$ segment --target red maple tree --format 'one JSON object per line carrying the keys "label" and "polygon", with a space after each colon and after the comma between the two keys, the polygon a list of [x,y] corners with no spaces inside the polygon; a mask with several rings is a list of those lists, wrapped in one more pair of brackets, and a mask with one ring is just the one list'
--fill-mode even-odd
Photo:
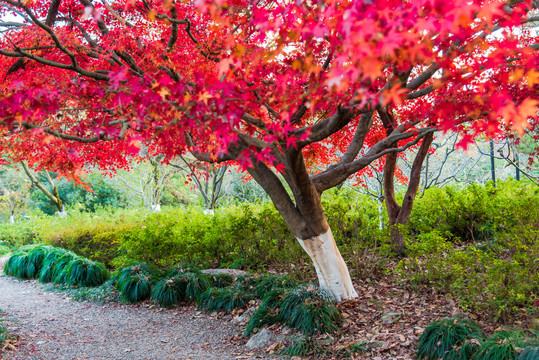
{"label": "red maple tree", "polygon": [[[4,31],[0,37],[0,71],[5,78],[0,89],[0,151],[70,177],[77,177],[85,163],[108,168],[124,166],[129,156],[136,154],[141,143],[169,159],[187,152],[208,163],[232,161],[245,169],[267,192],[290,229],[313,260],[321,284],[339,300],[357,296],[325,218],[320,199],[324,191],[338,185],[376,159],[386,156],[387,205],[394,224],[405,221],[417,191],[418,173],[412,169],[409,190],[401,207],[393,200],[392,183],[396,154],[421,143],[417,161],[419,167],[436,131],[461,131],[464,146],[478,136],[504,136],[509,132],[520,134],[536,128],[539,81],[537,43],[522,29],[537,1],[429,0],[306,0],[302,1],[274,0],[118,0],[110,3],[105,0],[0,0],[0,16],[15,15],[17,20],[0,22]],[[397,232],[395,238],[397,252],[401,245]]]}

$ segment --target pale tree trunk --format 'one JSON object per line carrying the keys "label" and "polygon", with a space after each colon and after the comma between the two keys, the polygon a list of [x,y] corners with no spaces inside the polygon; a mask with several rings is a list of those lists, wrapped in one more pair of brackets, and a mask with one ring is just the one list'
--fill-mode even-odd
{"label": "pale tree trunk", "polygon": [[298,238],[299,243],[311,258],[315,267],[320,287],[327,290],[335,297],[336,301],[340,301],[344,299],[349,299],[359,297],[353,286],[348,268],[339,251],[330,228],[328,228],[328,231],[313,238],[303,240]]}
{"label": "pale tree trunk", "polygon": [[15,215],[13,214],[11,214],[9,218],[10,223],[13,223],[11,224],[15,223]]}

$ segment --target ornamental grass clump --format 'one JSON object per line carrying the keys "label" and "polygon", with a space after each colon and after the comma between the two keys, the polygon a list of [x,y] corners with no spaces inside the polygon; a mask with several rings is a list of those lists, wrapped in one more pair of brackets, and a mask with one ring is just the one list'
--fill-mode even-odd
{"label": "ornamental grass clump", "polygon": [[78,258],[79,257],[75,254],[66,250],[58,259],[52,270],[51,278],[54,284],[63,284],[67,283],[67,275],[68,277],[67,267],[70,262]]}
{"label": "ornamental grass clump", "polygon": [[65,282],[70,286],[94,287],[103,284],[111,276],[103,263],[95,262],[85,258],[78,257],[71,260],[67,265],[65,269]]}
{"label": "ornamental grass clump", "polygon": [[508,331],[510,330],[501,330],[495,332],[488,338],[482,342],[481,347],[474,359],[479,360],[517,360],[519,356],[517,349],[524,343],[525,339],[523,332],[518,330]]}
{"label": "ornamental grass clump", "polygon": [[127,278],[123,281],[119,289],[123,299],[129,303],[134,303],[142,301],[147,299],[151,297],[152,283],[151,279],[148,274],[138,273]]}
{"label": "ornamental grass clump", "polygon": [[249,336],[257,329],[261,329],[263,326],[275,324],[279,321],[278,312],[285,295],[290,289],[279,288],[275,288],[265,294],[260,305],[250,317],[245,331],[244,336]]}
{"label": "ornamental grass clump", "polygon": [[181,298],[187,300],[196,301],[201,294],[205,292],[211,288],[211,283],[207,276],[201,273],[186,272],[181,274],[177,276],[177,280],[181,290]]}
{"label": "ornamental grass clump", "polygon": [[326,333],[332,333],[337,330],[342,321],[342,316],[335,304],[332,296],[329,292],[311,285],[309,286],[303,286],[286,293],[280,303],[280,307],[278,317],[278,321],[299,330],[304,334],[308,336]]}
{"label": "ornamental grass clump", "polygon": [[[70,251],[59,248],[53,248],[47,255],[43,261],[42,267],[39,276],[39,281],[43,283],[48,283],[52,282],[57,274],[62,271],[70,260],[76,257],[76,255]],[[60,265],[58,265],[60,259],[64,259]]]}
{"label": "ornamental grass clump", "polygon": [[435,360],[442,359],[448,360],[469,359],[478,351],[478,339],[481,339],[482,333],[478,325],[474,322],[468,319],[456,318],[445,318],[447,319],[438,320],[428,325],[420,337],[418,346],[417,359]]}
{"label": "ornamental grass clump", "polygon": [[165,307],[169,307],[178,303],[182,298],[182,284],[177,277],[168,277],[156,283],[152,291],[151,295],[151,299],[159,303],[159,305]]}
{"label": "ornamental grass clump", "polygon": [[535,360],[539,359],[539,346],[529,346],[523,349],[523,351],[518,358],[518,360]]}
{"label": "ornamental grass clump", "polygon": [[23,279],[30,279],[38,277],[45,258],[52,249],[52,247],[40,245],[31,245],[22,247],[15,251],[11,257],[7,261],[3,272],[8,275]]}
{"label": "ornamental grass clump", "polygon": [[275,288],[293,288],[298,285],[286,275],[276,275],[272,274],[270,275],[265,275],[260,277],[255,285],[255,289],[257,298],[262,299],[265,295],[268,292]]}
{"label": "ornamental grass clump", "polygon": [[241,287],[235,286],[230,287],[220,288],[212,288],[201,294],[198,301],[198,306],[202,309],[209,311],[216,311],[220,310],[231,311],[237,308],[244,308],[250,301],[254,299],[253,295],[244,291]]}
{"label": "ornamental grass clump", "polygon": [[153,279],[156,274],[156,270],[144,263],[138,263],[131,266],[123,268],[116,273],[113,280],[115,279],[116,287],[120,292],[124,300],[129,303],[134,303],[150,298],[153,284]]}
{"label": "ornamental grass clump", "polygon": [[210,280],[213,287],[220,288],[224,288],[230,286],[234,283],[234,277],[228,274],[223,273],[219,273],[217,274],[212,274],[208,275],[209,280]]}

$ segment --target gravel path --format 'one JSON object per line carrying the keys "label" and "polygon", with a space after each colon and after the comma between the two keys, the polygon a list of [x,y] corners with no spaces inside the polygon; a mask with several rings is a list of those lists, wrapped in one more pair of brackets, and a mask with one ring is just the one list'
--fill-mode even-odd
{"label": "gravel path", "polygon": [[4,359],[108,359],[197,359],[212,360],[269,358],[262,354],[257,355],[250,353],[246,347],[232,344],[230,340],[233,336],[240,333],[241,329],[227,322],[215,319],[204,313],[194,311],[185,311],[114,304],[99,304],[71,301],[63,295],[42,290],[35,281],[21,281],[5,276],[0,276],[0,309],[6,312],[10,332],[20,336],[21,342],[17,353],[2,354]]}

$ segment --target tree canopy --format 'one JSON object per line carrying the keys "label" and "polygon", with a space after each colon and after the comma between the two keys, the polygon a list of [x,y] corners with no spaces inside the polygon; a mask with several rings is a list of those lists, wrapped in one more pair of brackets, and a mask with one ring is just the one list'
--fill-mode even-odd
{"label": "tree canopy", "polygon": [[[479,136],[512,136],[536,129],[538,122],[539,87],[538,44],[522,25],[538,20],[531,11],[538,5],[536,1],[424,0],[303,1],[235,0],[120,0],[115,2],[83,0],[0,0],[0,15],[17,15],[17,20],[0,22],[0,73],[5,75],[0,94],[0,152],[76,178],[85,164],[92,163],[106,168],[126,166],[128,157],[138,154],[141,143],[149,146],[151,152],[163,154],[169,159],[187,152],[206,162],[236,162],[265,188],[297,239],[309,239],[329,231],[319,200],[323,191],[338,185],[382,156],[398,153],[425,140],[426,153],[435,131],[459,131],[462,135],[461,147]],[[293,193],[289,196],[283,181]]]}

